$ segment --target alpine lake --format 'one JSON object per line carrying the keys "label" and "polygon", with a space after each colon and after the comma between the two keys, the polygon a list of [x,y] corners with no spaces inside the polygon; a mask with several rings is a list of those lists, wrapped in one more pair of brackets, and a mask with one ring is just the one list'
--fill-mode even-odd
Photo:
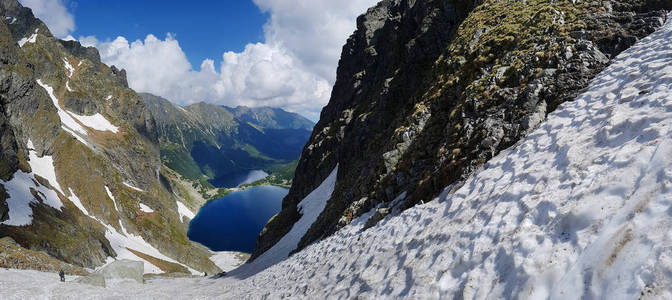
{"label": "alpine lake", "polygon": [[[213,251],[233,251],[250,253],[255,249],[257,237],[269,219],[280,211],[282,200],[289,192],[285,188],[273,186],[259,186],[233,192],[219,199],[212,200],[205,204],[190,223],[188,234],[189,239],[204,245]],[[236,187],[242,184],[249,183],[250,177],[259,178],[259,170],[252,170],[249,175],[238,176],[238,182],[234,182]]]}

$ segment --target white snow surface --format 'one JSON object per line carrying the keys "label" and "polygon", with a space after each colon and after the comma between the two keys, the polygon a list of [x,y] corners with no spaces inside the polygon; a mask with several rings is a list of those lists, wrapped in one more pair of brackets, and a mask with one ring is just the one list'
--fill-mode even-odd
{"label": "white snow surface", "polygon": [[32,211],[31,204],[35,205],[37,202],[29,190],[33,189],[38,193],[44,202],[43,203],[60,210],[63,205],[57,195],[54,191],[39,184],[32,173],[26,173],[21,171],[17,171],[9,182],[0,181],[8,193],[9,197],[6,201],[9,209],[8,213],[9,219],[1,223],[10,226],[19,226],[30,225],[32,222]]}
{"label": "white snow surface", "polygon": [[37,34],[39,29],[36,29],[34,33],[29,37],[26,38],[26,37],[23,38],[18,41],[19,46],[22,47],[27,43],[34,43],[36,42]]}
{"label": "white snow surface", "polygon": [[99,113],[89,116],[79,115],[61,108],[59,101],[55,95],[52,87],[44,83],[38,79],[37,83],[47,91],[54,105],[57,109],[58,114],[64,129],[88,146],[88,143],[80,136],[87,136],[88,132],[83,126],[99,131],[110,131],[114,133],[119,133],[119,127],[115,126]]}
{"label": "white snow surface", "polygon": [[115,133],[115,134],[119,132],[119,127],[115,126],[102,115],[99,113],[89,116],[79,115],[69,111],[67,112],[71,115],[85,126],[98,131],[109,131]]}
{"label": "white snow surface", "polygon": [[91,216],[88,211],[84,206],[79,198],[75,195],[74,191],[70,188],[69,189],[70,195],[68,198],[81,212],[88,216]]}
{"label": "white snow surface", "polygon": [[148,213],[152,213],[155,211],[152,209],[148,206],[142,203],[139,203],[140,210],[143,212]]}
{"label": "white snow surface", "polygon": [[[33,143],[29,139],[27,144],[29,152],[29,164],[33,173],[47,180],[49,184],[62,194],[64,193],[60,185],[57,180],[53,159],[52,157],[46,155],[42,157],[38,157],[37,153],[33,148]],[[59,200],[60,205],[57,205],[59,209],[62,205]]]}
{"label": "white snow surface", "polygon": [[188,219],[193,220],[195,216],[195,215],[188,207],[178,200],[179,201],[176,201],[178,209],[178,213],[180,217],[180,220],[184,220],[182,219],[186,216]]}
{"label": "white snow surface", "polygon": [[672,25],[669,21],[661,30],[642,40],[614,60],[613,64],[597,77],[586,92],[574,101],[563,104],[536,130],[511,149],[503,151],[453,193],[446,190],[436,200],[388,217],[370,229],[361,231],[367,216],[358,219],[333,235],[252,276],[235,270],[222,279],[154,279],[144,285],[130,284],[120,288],[99,288],[74,284],[54,284],[55,274],[0,269],[0,286],[15,298],[122,298],[151,299],[178,298],[277,299],[282,298],[305,299],[343,298],[382,299],[408,298],[415,299],[463,298],[470,299],[638,299],[672,299],[672,181],[672,42]]}
{"label": "white snow surface", "polygon": [[[108,196],[113,202],[115,209],[118,212],[120,212],[118,205],[114,196],[111,192],[108,186],[105,186],[105,189]],[[123,230],[123,225],[122,228]]]}
{"label": "white snow surface", "polygon": [[123,182],[123,185],[133,190],[140,192],[144,192],[145,191],[141,189],[134,186],[127,182]]}
{"label": "white snow surface", "polygon": [[313,191],[300,202],[297,207],[302,215],[300,219],[295,223],[290,231],[284,236],[272,247],[256,259],[251,263],[242,266],[235,271],[242,276],[249,276],[269,267],[287,258],[291,252],[296,249],[301,239],[316,220],[323,210],[328,200],[330,199],[336,184],[338,169],[338,164],[326,179]]}
{"label": "white snow surface", "polygon": [[12,179],[7,182],[0,180],[0,182],[5,188],[9,196],[7,200],[9,219],[1,223],[10,226],[19,226],[30,225],[32,222],[32,212],[31,203],[36,204],[37,202],[30,190],[34,189],[40,197],[42,202],[47,205],[60,211],[63,205],[56,192],[42,185],[36,180],[35,174],[47,180],[49,184],[63,194],[63,193],[56,179],[55,170],[51,156],[38,157],[31,140],[28,140],[27,145],[29,152],[29,163],[33,173],[26,173],[19,170],[14,174]]}
{"label": "white snow surface", "polygon": [[61,122],[63,126],[69,129],[68,133],[74,134],[75,138],[79,134],[84,136],[88,135],[86,129],[76,122],[74,118],[65,110],[60,107],[59,101],[54,94],[54,90],[50,85],[44,84],[39,78],[36,82],[43,88],[45,89],[52,100],[53,104],[57,109],[58,114]]}
{"label": "white snow surface", "polygon": [[67,76],[69,77],[67,78],[71,78],[74,73],[75,70],[66,58],[63,58],[64,65],[66,69],[68,72]]}
{"label": "white snow surface", "polygon": [[245,263],[245,260],[240,258],[241,253],[237,252],[225,251],[219,252],[214,252],[210,259],[216,265],[225,272],[229,272],[234,269]]}
{"label": "white snow surface", "polygon": [[[104,187],[108,195],[113,201],[119,216],[119,225],[122,231],[121,234],[112,226],[90,214],[83,206],[78,198],[70,188],[70,199],[84,214],[97,221],[106,228],[105,237],[109,241],[111,246],[117,255],[114,259],[108,259],[108,263],[112,262],[116,259],[127,259],[137,261],[142,261],[144,265],[144,272],[147,273],[157,274],[164,273],[161,269],[154,265],[150,262],[136,255],[129,250],[130,249],[149,255],[162,260],[182,265],[188,269],[193,275],[200,275],[201,273],[171,258],[166,256],[146,241],[140,236],[129,233],[123,225],[117,203],[115,198],[107,186]],[[98,269],[105,267],[101,265]]]}

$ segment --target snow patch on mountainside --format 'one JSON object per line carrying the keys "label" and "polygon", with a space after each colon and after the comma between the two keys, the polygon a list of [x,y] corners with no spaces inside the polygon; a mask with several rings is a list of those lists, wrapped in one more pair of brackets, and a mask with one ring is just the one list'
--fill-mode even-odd
{"label": "snow patch on mountainside", "polygon": [[186,217],[191,220],[193,220],[195,216],[195,214],[185,205],[181,202],[180,201],[176,201],[178,209],[178,213],[180,217],[180,220],[183,220],[185,216]]}
{"label": "snow patch on mountainside", "polygon": [[69,189],[70,195],[68,198],[82,213],[88,216],[90,216],[89,212],[88,211],[84,206],[79,198],[75,195],[74,191],[70,188]]}
{"label": "snow patch on mountainside", "polygon": [[279,241],[275,245],[260,256],[251,263],[245,265],[235,271],[238,276],[244,276],[253,274],[269,267],[287,258],[290,253],[297,248],[299,242],[323,210],[328,200],[330,199],[336,184],[338,169],[338,164],[326,179],[312,192],[301,201],[297,206],[302,216],[293,226],[291,230]]}
{"label": "snow patch on mountainside", "polygon": [[119,127],[115,126],[99,113],[89,116],[79,115],[69,111],[62,109],[52,87],[44,83],[38,79],[37,82],[40,86],[46,90],[57,110],[59,117],[67,132],[74,135],[79,140],[84,142],[88,147],[88,143],[79,136],[73,132],[75,132],[84,136],[88,135],[87,131],[83,126],[99,131],[110,131],[114,133],[119,133]]}
{"label": "snow patch on mountainside", "polygon": [[64,65],[68,73],[67,75],[70,79],[74,73],[75,70],[66,58],[63,58]]}
{"label": "snow patch on mountainside", "polygon": [[67,112],[71,115],[85,126],[98,131],[109,131],[115,133],[119,133],[119,127],[115,126],[103,116],[99,113],[89,116],[79,115],[69,111]]}
{"label": "snow patch on mountainside", "polygon": [[19,226],[30,225],[32,222],[32,209],[29,205],[37,203],[31,191],[34,190],[44,204],[61,211],[63,205],[56,192],[40,184],[35,177],[35,174],[47,180],[51,186],[63,194],[61,188],[56,179],[52,156],[48,156],[38,157],[31,140],[28,140],[27,145],[29,152],[29,162],[32,172],[28,173],[19,170],[14,174],[12,179],[8,182],[0,181],[7,191],[10,197],[6,200],[9,210],[8,214],[9,219],[1,223],[10,226]]}
{"label": "snow patch on mountainside", "polygon": [[19,40],[18,43],[19,46],[22,47],[27,43],[34,43],[36,42],[37,34],[39,29],[36,29],[34,33],[29,37],[25,37]]}
{"label": "snow patch on mountainside", "polygon": [[105,190],[108,196],[113,202],[116,212],[120,212],[116,199],[112,193],[111,192],[108,186],[104,186]]}
{"label": "snow patch on mountainside", "polygon": [[140,192],[144,192],[145,191],[141,189],[134,186],[127,182],[123,182],[123,185],[133,190]]}
{"label": "snow patch on mountainside", "polygon": [[[121,221],[121,216],[119,213],[119,225],[123,233],[118,232],[114,227],[92,215],[85,209],[80,200],[70,188],[69,190],[71,194],[69,198],[84,214],[98,222],[106,228],[105,237],[109,241],[111,246],[117,255],[114,259],[108,259],[108,263],[121,259],[127,259],[137,261],[142,261],[144,265],[144,272],[147,273],[157,274],[164,273],[161,269],[150,262],[134,254],[132,250],[166,261],[182,265],[188,269],[193,275],[200,275],[201,273],[175,260],[164,255],[158,250],[147,242],[140,236],[128,232]],[[115,204],[115,209],[119,212],[116,206],[116,200],[107,186],[104,187],[106,191]],[[151,208],[145,206],[146,209],[151,210]],[[144,205],[140,203],[141,209]],[[98,269],[105,267],[101,265]]]}
{"label": "snow patch on mountainside", "polygon": [[77,137],[77,134],[73,134],[75,132],[84,136],[88,134],[85,128],[78,124],[72,116],[62,109],[57,98],[54,94],[54,89],[50,86],[44,83],[39,79],[35,81],[40,85],[40,86],[46,90],[51,99],[54,106],[56,107],[58,115],[63,126],[69,129],[67,131]]}
{"label": "snow patch on mountainside", "polygon": [[[58,182],[52,157],[46,155],[42,157],[38,157],[37,153],[35,152],[33,144],[31,140],[28,140],[27,145],[29,152],[29,164],[33,173],[47,180],[49,184],[62,194],[64,194],[63,190]],[[62,207],[62,204],[59,199],[58,203],[53,203],[52,207],[58,208]]]}
{"label": "snow patch on mountainside", "polygon": [[139,203],[140,210],[143,212],[148,213],[152,213],[155,211],[152,209],[148,206],[142,203]]}

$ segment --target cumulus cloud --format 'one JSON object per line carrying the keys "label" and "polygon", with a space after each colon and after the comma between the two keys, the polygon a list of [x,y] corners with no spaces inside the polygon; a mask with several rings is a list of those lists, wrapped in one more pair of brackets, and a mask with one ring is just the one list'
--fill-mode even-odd
{"label": "cumulus cloud", "polygon": [[[79,37],[80,42],[86,45],[98,47],[105,63],[126,69],[130,86],[138,91],[156,94],[179,104],[189,104],[202,101],[229,106],[274,106],[297,112],[316,120],[322,107],[328,102],[334,82],[341,49],[347,38],[354,30],[356,17],[379,0],[299,0],[295,1],[277,0],[253,0],[260,10],[269,14],[269,19],[264,27],[265,39],[263,43],[248,44],[242,52],[224,52],[220,58],[221,66],[219,70],[215,69],[215,59],[207,59],[202,62],[199,71],[192,67],[174,35],[168,34],[162,39],[150,34],[143,40],[129,41],[123,37],[101,42],[94,37]],[[48,0],[23,0],[39,2]]]}
{"label": "cumulus cloud", "polygon": [[73,15],[68,10],[62,0],[20,0],[19,2],[24,6],[31,8],[35,16],[42,20],[48,27],[52,33],[54,35],[61,38],[68,36],[75,28],[75,23]]}
{"label": "cumulus cloud", "polygon": [[286,48],[299,59],[302,64],[312,72],[327,80],[331,83],[335,80],[336,68],[342,47],[350,34],[354,31],[356,17],[378,2],[378,0],[351,0],[347,1],[317,0],[285,1],[281,0],[252,0],[261,10],[270,14],[270,18],[264,29],[266,44],[281,45]]}

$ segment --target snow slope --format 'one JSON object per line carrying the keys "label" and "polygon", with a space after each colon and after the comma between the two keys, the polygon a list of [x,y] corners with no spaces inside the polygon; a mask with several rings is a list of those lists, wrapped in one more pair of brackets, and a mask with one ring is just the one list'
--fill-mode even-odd
{"label": "snow slope", "polygon": [[290,231],[278,241],[275,245],[265,252],[251,263],[242,266],[234,272],[237,276],[245,277],[254,274],[271,266],[287,258],[291,252],[296,249],[301,239],[322,212],[328,200],[330,199],[336,184],[338,169],[338,164],[326,179],[313,191],[300,202],[297,207],[302,215],[300,219],[295,223]]}
{"label": "snow slope", "polygon": [[219,252],[212,252],[213,254],[209,259],[218,266],[221,270],[225,272],[229,272],[235,269],[241,265],[246,261],[249,256],[244,254],[245,253],[226,251]]}
{"label": "snow slope", "polygon": [[36,29],[33,34],[29,37],[25,37],[19,40],[18,43],[20,47],[22,47],[27,43],[34,43],[36,42],[37,34],[39,30],[40,29]]}
{"label": "snow slope", "polygon": [[194,219],[195,215],[188,207],[178,200],[176,202],[178,209],[178,213],[180,217],[180,220],[184,220],[184,217],[186,217],[191,220]]}
{"label": "snow slope", "polygon": [[0,180],[0,182],[7,191],[9,198],[7,199],[9,219],[1,223],[2,224],[13,226],[19,226],[30,225],[32,222],[32,209],[30,205],[36,203],[31,193],[31,189],[36,191],[43,203],[60,211],[63,205],[56,192],[42,185],[36,180],[35,175],[39,176],[47,180],[51,186],[63,194],[61,188],[56,179],[52,156],[48,156],[38,157],[33,144],[30,140],[26,143],[29,151],[29,162],[32,172],[28,173],[19,170],[14,174],[12,179],[7,182]]}
{"label": "snow slope", "polygon": [[119,127],[115,126],[99,113],[89,116],[79,115],[61,108],[59,101],[55,95],[52,87],[44,83],[38,79],[37,82],[40,86],[46,90],[56,108],[64,130],[74,136],[88,146],[89,144],[81,137],[89,135],[84,126],[98,131],[110,131],[116,134],[119,132]]}
{"label": "snow slope", "polygon": [[155,279],[144,285],[130,284],[121,288],[102,289],[74,284],[54,285],[55,277],[51,274],[29,271],[0,270],[0,286],[17,298],[47,296],[69,298],[182,298],[275,299],[284,297],[314,299],[335,298],[392,299],[396,298],[539,299],[637,299],[672,299],[672,182],[672,42],[672,23],[668,22],[663,28],[620,55],[575,102],[563,104],[536,130],[514,147],[501,153],[454,192],[448,188],[437,200],[389,217],[370,229],[361,232],[366,215],[328,238],[255,275],[242,280],[235,273],[222,279]]}

